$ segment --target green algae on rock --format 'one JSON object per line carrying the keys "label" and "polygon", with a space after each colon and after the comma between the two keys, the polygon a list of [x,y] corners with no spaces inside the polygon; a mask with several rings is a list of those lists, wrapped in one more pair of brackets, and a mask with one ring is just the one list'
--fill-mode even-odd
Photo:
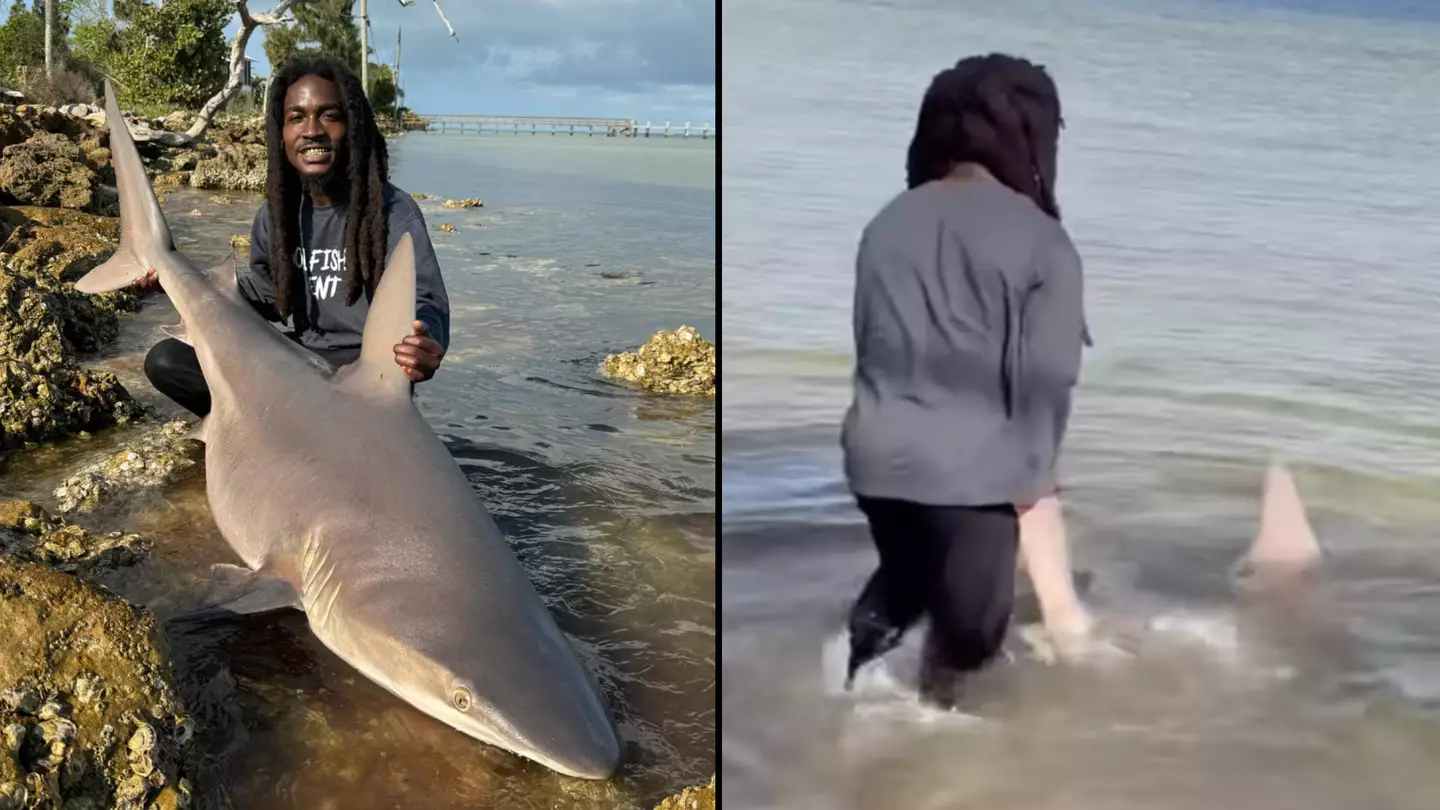
{"label": "green algae on rock", "polygon": [[111,255],[118,241],[118,223],[114,220],[73,211],[39,207],[0,207],[0,233],[5,237],[0,250],[0,451],[127,422],[141,415],[140,407],[112,374],[86,371],[74,362],[74,352],[92,352],[115,340],[119,330],[118,311],[138,309],[139,298],[129,291],[88,297],[76,291],[72,282]]}
{"label": "green algae on rock", "polygon": [[197,466],[198,460],[194,451],[198,443],[185,437],[194,423],[181,420],[164,424],[125,444],[116,452],[68,477],[54,492],[60,513],[88,512],[115,495],[171,482],[180,472]]}
{"label": "green algae on rock", "polygon": [[635,384],[649,391],[661,393],[708,396],[714,396],[716,388],[716,350],[714,344],[700,336],[697,330],[688,325],[672,331],[663,330],[654,334],[638,351],[609,355],[604,358],[602,369],[611,377]]}
{"label": "green algae on rock", "polygon": [[704,787],[688,787],[679,793],[667,798],[654,808],[657,810],[716,810],[716,779],[713,774],[709,785]]}
{"label": "green algae on rock", "polygon": [[191,805],[186,759],[194,725],[178,696],[171,669],[167,643],[154,616],[68,574],[0,554],[0,627],[6,628],[5,655],[0,656],[0,755],[0,808],[83,808],[129,810]]}
{"label": "green algae on rock", "polygon": [[151,547],[150,541],[138,535],[119,532],[95,533],[70,523],[28,500],[0,501],[0,556],[7,555],[13,558],[47,565],[63,572],[72,573],[87,579],[122,566],[130,565],[147,555]]}
{"label": "green algae on rock", "polygon": [[216,156],[198,161],[191,173],[190,182],[194,188],[220,190],[263,191],[268,173],[268,156],[264,145],[248,144],[235,144],[220,147]]}

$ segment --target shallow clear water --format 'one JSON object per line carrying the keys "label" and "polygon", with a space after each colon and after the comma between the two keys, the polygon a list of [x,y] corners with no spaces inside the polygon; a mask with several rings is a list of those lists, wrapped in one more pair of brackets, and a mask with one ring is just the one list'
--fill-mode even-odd
{"label": "shallow clear water", "polygon": [[[1440,112],[1424,90],[1440,55],[1440,27],[1420,3],[1353,4],[1292,2],[874,2],[797,2],[785,8],[744,0],[723,5],[725,144],[722,299],[727,334],[723,420],[722,771],[735,807],[1271,808],[1432,807],[1440,790],[1440,632],[1433,618],[1440,609],[1440,433],[1432,426],[1440,379],[1433,357],[1440,286],[1431,268],[1440,240],[1434,170]],[[832,695],[834,645],[844,612],[876,560],[840,475],[838,424],[849,399],[851,283],[858,230],[903,184],[904,155],[921,97],[933,74],[963,55],[991,50],[1026,53],[1054,71],[1066,109],[1058,197],[1087,267],[1089,319],[1098,344],[1088,354],[1062,470],[1079,565],[1095,574],[1094,602],[1121,645],[1139,652],[1128,664],[1072,670],[1036,664],[1023,644],[980,686],[979,721],[936,717],[914,707],[906,653],[885,664],[857,696]],[[1277,453],[1290,461],[1329,559],[1327,576],[1299,606],[1277,611],[1237,596],[1226,571],[1254,531],[1265,462]]]}
{"label": "shallow clear water", "polygon": [[[514,547],[541,594],[599,677],[627,745],[627,766],[608,784],[569,779],[465,737],[419,713],[365,680],[315,641],[298,612],[275,613],[200,627],[171,626],[177,666],[194,709],[211,722],[207,750],[222,772],[211,784],[238,808],[472,807],[646,807],[682,784],[704,781],[715,768],[715,407],[713,401],[648,397],[607,381],[596,370],[605,353],[632,350],[657,330],[687,323],[714,338],[714,142],[411,135],[392,141],[392,177],[403,190],[438,196],[422,203],[452,302],[452,345],[439,375],[419,388],[418,406],[445,442]],[[147,533],[158,541],[154,558],[109,583],[127,596],[145,602],[193,589],[211,562],[236,562],[208,516],[202,469],[181,481],[80,520],[86,525]],[[221,261],[230,234],[247,232],[260,198],[237,193],[227,206],[207,192],[167,191],[164,207],[179,247],[200,264]],[[117,430],[86,443],[64,444],[12,459],[0,488],[44,502],[65,472],[134,433]],[[120,344],[91,364],[114,370],[142,401],[174,411],[142,378],[143,353],[177,317],[162,296],[124,323]],[[483,209],[444,210],[443,198],[481,197]]]}

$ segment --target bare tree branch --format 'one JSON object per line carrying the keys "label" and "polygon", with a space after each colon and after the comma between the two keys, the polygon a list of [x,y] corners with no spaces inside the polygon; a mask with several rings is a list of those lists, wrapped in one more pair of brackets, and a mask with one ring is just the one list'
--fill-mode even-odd
{"label": "bare tree branch", "polygon": [[229,75],[222,89],[202,106],[195,122],[185,134],[191,140],[199,138],[205,131],[218,111],[240,87],[245,68],[245,49],[251,35],[258,26],[279,24],[292,20],[286,16],[291,7],[312,1],[308,0],[279,0],[274,8],[267,12],[253,13],[248,9],[248,0],[235,0],[241,26],[231,43],[229,59]]}
{"label": "bare tree branch", "polygon": [[445,17],[439,3],[439,0],[432,0],[441,19],[449,32],[450,37],[455,39],[458,43],[458,37],[452,26]]}
{"label": "bare tree branch", "polygon": [[[229,75],[222,89],[203,105],[195,122],[184,135],[192,141],[200,137],[210,125],[215,115],[240,87],[245,67],[245,49],[251,35],[258,26],[275,25],[294,21],[287,14],[292,7],[308,3],[314,0],[279,0],[269,12],[252,13],[248,7],[248,0],[234,0],[241,25],[231,43],[229,58]],[[451,37],[459,41],[456,33],[444,15],[437,0],[432,0]],[[401,6],[407,7],[417,0],[398,0]]]}

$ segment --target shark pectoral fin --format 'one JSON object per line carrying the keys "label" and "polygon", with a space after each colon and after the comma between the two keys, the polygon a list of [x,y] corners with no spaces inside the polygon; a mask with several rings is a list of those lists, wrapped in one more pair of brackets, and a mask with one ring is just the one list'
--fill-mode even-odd
{"label": "shark pectoral fin", "polygon": [[122,244],[110,259],[90,271],[76,282],[76,290],[86,294],[97,294],[125,288],[138,282],[149,270],[126,245]]}
{"label": "shark pectoral fin", "polygon": [[199,420],[184,434],[183,438],[190,440],[201,442],[205,442],[208,423],[208,417]]}
{"label": "shark pectoral fin", "polygon": [[410,403],[411,382],[395,359],[394,346],[413,333],[412,327],[416,314],[416,279],[413,241],[409,233],[402,235],[390,257],[368,311],[364,328],[360,358],[355,363],[336,374],[333,380],[336,387],[348,393],[390,401]]}
{"label": "shark pectoral fin", "polygon": [[228,613],[243,615],[262,613],[279,609],[300,607],[299,596],[291,584],[262,572],[228,564],[216,564],[211,567],[212,579],[207,590],[199,601],[200,606],[183,614],[179,618],[190,619]]}
{"label": "shark pectoral fin", "polygon": [[161,331],[169,337],[191,346],[193,346],[193,342],[188,335],[188,326],[183,322],[172,326],[162,326]]}

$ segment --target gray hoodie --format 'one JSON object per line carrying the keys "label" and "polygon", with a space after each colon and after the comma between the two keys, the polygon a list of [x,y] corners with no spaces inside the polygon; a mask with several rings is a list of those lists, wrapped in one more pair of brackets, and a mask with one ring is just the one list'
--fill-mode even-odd
{"label": "gray hoodie", "polygon": [[1080,258],[1064,228],[1025,197],[989,177],[968,182],[936,181],[904,192],[881,210],[865,229],[858,252],[853,316],[856,353],[853,401],[845,417],[842,433],[846,476],[856,494],[936,505],[971,506],[1032,502],[1055,487],[1054,470],[1069,418],[1072,389],[1078,381],[1083,344],[1087,346]]}
{"label": "gray hoodie", "polygon": [[[300,211],[300,244],[293,259],[292,279],[305,281],[291,293],[305,292],[303,298],[297,295],[292,300],[293,335],[304,346],[319,351],[360,348],[369,301],[363,293],[353,306],[345,305],[343,277],[348,258],[344,239],[348,202],[336,199],[328,206],[314,206],[306,195]],[[387,258],[402,234],[411,233],[416,259],[417,319],[425,324],[430,337],[449,349],[449,300],[424,219],[416,202],[407,194],[388,182],[383,191],[383,208],[388,226],[385,253]],[[282,322],[275,309],[275,289],[270,269],[269,202],[259,208],[252,225],[250,263],[236,275],[242,296],[271,322]]]}

